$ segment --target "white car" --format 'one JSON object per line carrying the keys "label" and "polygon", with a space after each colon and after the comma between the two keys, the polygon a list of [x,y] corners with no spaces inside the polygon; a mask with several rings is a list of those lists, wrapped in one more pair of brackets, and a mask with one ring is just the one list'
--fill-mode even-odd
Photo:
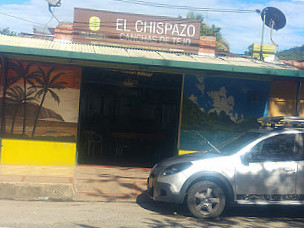
{"label": "white car", "polygon": [[[162,161],[154,166],[148,178],[148,193],[153,200],[170,202],[183,204],[185,203],[193,215],[199,218],[212,218],[220,216],[227,205],[232,203],[243,204],[304,204],[304,130],[298,126],[286,127],[287,126],[264,128],[250,131],[242,134],[230,140],[217,148],[213,148],[208,151],[172,157]],[[291,123],[302,123],[304,118],[276,118],[266,118],[269,124],[272,121],[279,124],[284,122]]]}

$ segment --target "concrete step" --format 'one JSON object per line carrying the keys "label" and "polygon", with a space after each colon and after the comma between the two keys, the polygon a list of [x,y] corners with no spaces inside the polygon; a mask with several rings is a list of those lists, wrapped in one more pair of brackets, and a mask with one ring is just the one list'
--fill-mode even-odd
{"label": "concrete step", "polygon": [[46,183],[33,183],[11,182],[0,182],[0,198],[3,199],[29,200],[57,200],[68,201],[73,200],[74,196],[74,190],[72,184]]}

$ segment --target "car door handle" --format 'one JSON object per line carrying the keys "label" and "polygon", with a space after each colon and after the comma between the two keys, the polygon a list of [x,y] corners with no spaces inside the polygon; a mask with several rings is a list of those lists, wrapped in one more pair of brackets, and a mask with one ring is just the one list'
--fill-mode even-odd
{"label": "car door handle", "polygon": [[284,168],[283,170],[286,172],[291,173],[295,173],[295,169],[293,168]]}

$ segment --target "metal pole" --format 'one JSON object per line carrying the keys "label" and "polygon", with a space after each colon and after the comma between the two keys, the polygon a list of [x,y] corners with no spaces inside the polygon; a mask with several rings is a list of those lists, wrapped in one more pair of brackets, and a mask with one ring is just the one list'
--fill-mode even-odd
{"label": "metal pole", "polygon": [[182,118],[183,102],[184,98],[183,100],[184,94],[184,86],[185,74],[183,74],[182,77],[181,91],[180,98],[180,105],[179,116],[178,131],[177,148],[177,153],[179,156],[180,144],[181,130]]}
{"label": "metal pole", "polygon": [[298,84],[297,94],[296,107],[296,116],[299,116],[300,114],[300,103],[301,95],[300,97],[301,93],[302,81],[299,81]]}
{"label": "metal pole", "polygon": [[264,32],[265,24],[266,12],[265,14],[266,10],[264,13],[263,19],[262,34],[261,42],[260,49],[260,60],[264,61],[262,60],[264,60],[263,55],[263,48],[264,36]]}
{"label": "metal pole", "polygon": [[275,24],[275,21],[271,20],[271,28],[270,35],[270,39],[273,44],[274,45],[276,46],[274,47],[279,46],[273,41],[272,36],[273,28]]}

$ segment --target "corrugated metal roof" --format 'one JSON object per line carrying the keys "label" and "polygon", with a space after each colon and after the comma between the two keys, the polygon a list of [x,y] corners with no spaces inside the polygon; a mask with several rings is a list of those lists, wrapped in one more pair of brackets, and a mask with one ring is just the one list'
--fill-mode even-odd
{"label": "corrugated metal roof", "polygon": [[34,32],[37,34],[53,35],[54,33],[54,29],[49,27],[45,27],[39,26],[34,25],[33,28]]}
{"label": "corrugated metal roof", "polygon": [[[253,59],[237,57],[218,57],[194,55],[188,55],[181,53],[172,53],[154,50],[146,50],[120,47],[100,46],[72,43],[62,43],[54,41],[34,39],[30,38],[8,36],[0,35],[0,52],[19,54],[27,54],[56,57],[82,59],[93,61],[108,61],[120,63],[127,63],[131,61],[132,64],[144,64],[149,65],[153,59],[154,66],[162,66],[180,68],[184,67],[189,69],[192,68],[196,70],[215,70],[239,72],[243,73],[264,74],[268,73],[276,75],[297,76],[304,77],[304,72],[290,73],[292,71],[300,71],[294,67],[289,66],[281,62],[268,63]],[[269,71],[268,69],[289,70],[287,71]],[[261,69],[256,72],[252,67]],[[250,67],[246,70],[243,70],[243,67]],[[133,60],[127,59],[125,57],[130,58],[128,57],[134,58]]]}

